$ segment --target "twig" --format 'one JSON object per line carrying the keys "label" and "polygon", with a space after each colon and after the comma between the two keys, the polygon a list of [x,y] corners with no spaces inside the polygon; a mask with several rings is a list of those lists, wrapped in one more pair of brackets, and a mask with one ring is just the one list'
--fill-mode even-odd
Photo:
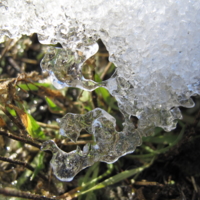
{"label": "twig", "polygon": [[19,72],[22,72],[20,67],[19,66],[13,58],[10,58],[8,59],[10,64]]}
{"label": "twig", "polygon": [[84,138],[91,137],[93,135],[91,134],[83,134],[78,137],[80,138]]}
{"label": "twig", "polygon": [[105,76],[109,69],[112,64],[113,63],[109,62],[106,67],[104,71],[101,75],[100,77],[102,81],[104,77]]}
{"label": "twig", "polygon": [[107,53],[97,53],[97,56],[104,57],[109,57],[109,54]]}
{"label": "twig", "polygon": [[[37,122],[41,127],[53,129],[58,130],[61,128],[57,125],[53,125],[44,123],[37,121]],[[78,137],[80,138],[85,138],[90,137],[93,135],[89,134],[83,134]]]}
{"label": "twig", "polygon": [[134,184],[134,185],[143,186],[155,186],[164,187],[164,185],[156,182],[140,181],[136,181]]}
{"label": "twig", "polygon": [[[23,166],[28,169],[34,172],[35,168],[34,170],[34,167],[33,167],[29,164],[28,163],[17,160],[13,160],[9,158],[2,156],[0,156],[0,160],[6,162],[14,164]],[[38,175],[40,177],[46,181],[48,181],[48,180],[43,174],[39,172]]]}
{"label": "twig", "polygon": [[37,65],[38,63],[38,61],[36,60],[26,58],[22,58],[21,60],[26,63]]}
{"label": "twig", "polygon": [[198,191],[197,187],[196,182],[193,176],[191,176],[191,181],[193,185],[195,192],[198,193]]}
{"label": "twig", "polygon": [[41,145],[33,141],[22,138],[23,137],[16,136],[12,134],[8,131],[4,131],[0,130],[0,135],[6,136],[12,139],[25,143],[29,144],[36,147],[40,149]]}
{"label": "twig", "polygon": [[70,142],[66,141],[66,145],[83,145],[88,143],[92,143],[95,141],[89,140],[85,141],[81,141],[73,142],[68,141]]}
{"label": "twig", "polygon": [[12,45],[13,39],[9,39],[8,44],[8,46],[7,44],[1,53],[0,56],[0,60],[3,58],[7,51],[9,51],[11,48],[10,47],[14,46]]}
{"label": "twig", "polygon": [[0,194],[2,194],[6,196],[18,197],[27,199],[42,200],[55,200],[55,198],[51,198],[35,194],[31,194],[27,192],[24,192],[15,190],[8,188],[0,188]]}
{"label": "twig", "polygon": [[57,198],[63,198],[67,200],[69,199],[73,199],[75,195],[77,192],[78,191],[79,191],[84,187],[80,186],[76,188],[75,188],[68,192],[63,194]]}
{"label": "twig", "polygon": [[48,124],[37,121],[37,122],[41,127],[54,129],[59,130],[59,126],[55,125]]}

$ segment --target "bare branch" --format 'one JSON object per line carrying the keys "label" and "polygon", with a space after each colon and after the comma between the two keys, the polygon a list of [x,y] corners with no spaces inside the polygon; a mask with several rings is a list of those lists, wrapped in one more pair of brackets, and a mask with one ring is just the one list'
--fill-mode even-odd
{"label": "bare branch", "polygon": [[[35,168],[34,170],[34,167],[33,167],[29,164],[25,162],[17,160],[13,160],[9,158],[2,156],[0,156],[0,160],[6,162],[13,164],[24,166],[26,168],[34,172]],[[40,177],[46,181],[48,181],[48,180],[43,174],[39,172],[38,175]]]}
{"label": "bare branch", "polygon": [[29,140],[26,139],[18,136],[16,136],[12,134],[8,131],[4,131],[0,130],[0,135],[2,135],[18,141],[29,144],[36,147],[40,149],[41,145],[33,141]]}

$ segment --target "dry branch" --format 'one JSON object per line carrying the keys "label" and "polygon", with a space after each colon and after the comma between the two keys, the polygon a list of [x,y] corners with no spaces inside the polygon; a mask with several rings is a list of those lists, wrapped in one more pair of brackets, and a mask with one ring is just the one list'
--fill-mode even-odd
{"label": "dry branch", "polygon": [[[33,167],[29,164],[28,163],[17,160],[15,160],[2,156],[0,156],[0,160],[6,162],[17,165],[19,165],[23,166],[28,169],[34,172],[35,168],[34,170],[34,167]],[[40,177],[46,181],[48,181],[48,180],[43,174],[39,172],[38,175]]]}
{"label": "dry branch", "polygon": [[55,198],[51,198],[35,194],[33,194],[26,192],[19,191],[7,188],[0,188],[0,194],[7,196],[18,197],[27,199],[40,200],[55,200]]}
{"label": "dry branch", "polygon": [[2,135],[10,138],[24,143],[29,144],[36,147],[40,149],[41,145],[33,141],[29,140],[26,139],[12,134],[8,131],[4,131],[0,130],[0,135]]}

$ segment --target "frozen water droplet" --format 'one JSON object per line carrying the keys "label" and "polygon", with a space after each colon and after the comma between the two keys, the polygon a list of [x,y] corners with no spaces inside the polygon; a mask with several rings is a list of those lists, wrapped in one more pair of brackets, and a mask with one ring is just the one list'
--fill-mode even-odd
{"label": "frozen water droplet", "polygon": [[61,128],[59,131],[62,136],[65,136],[65,132],[64,129]]}
{"label": "frozen water droplet", "polygon": [[17,180],[14,181],[10,184],[15,185],[17,184]]}
{"label": "frozen water droplet", "polygon": [[62,121],[58,118],[56,119],[57,123],[60,123]]}
{"label": "frozen water droplet", "polygon": [[8,146],[6,146],[6,150],[9,151],[10,151],[10,147]]}

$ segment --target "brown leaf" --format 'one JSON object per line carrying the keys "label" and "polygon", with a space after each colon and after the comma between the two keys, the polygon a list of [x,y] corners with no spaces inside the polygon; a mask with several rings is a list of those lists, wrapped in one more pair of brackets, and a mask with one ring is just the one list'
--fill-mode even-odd
{"label": "brown leaf", "polygon": [[15,110],[21,121],[25,128],[28,128],[28,118],[27,113],[22,110],[19,108],[13,105],[9,104],[8,106],[13,109]]}
{"label": "brown leaf", "polygon": [[40,91],[41,94],[47,96],[52,99],[56,99],[55,98],[59,99],[64,100],[65,98],[60,91],[56,90],[55,90],[41,86],[38,88],[42,89]]}
{"label": "brown leaf", "polygon": [[6,125],[5,120],[4,122],[3,118],[0,117],[0,127],[5,127]]}
{"label": "brown leaf", "polygon": [[16,98],[16,90],[14,85],[13,84],[14,79],[9,79],[9,80],[2,82],[0,82],[0,100],[2,104],[3,102],[3,104],[9,101],[11,101]]}

